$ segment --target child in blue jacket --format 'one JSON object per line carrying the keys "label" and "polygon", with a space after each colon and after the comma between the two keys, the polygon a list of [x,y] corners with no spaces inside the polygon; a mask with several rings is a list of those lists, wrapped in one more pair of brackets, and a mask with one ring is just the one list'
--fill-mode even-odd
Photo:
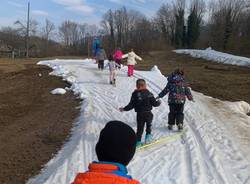
{"label": "child in blue jacket", "polygon": [[157,98],[162,98],[167,94],[169,93],[168,102],[170,111],[168,117],[168,126],[169,130],[172,130],[176,122],[177,125],[179,130],[182,130],[183,128],[184,112],[183,114],[184,109],[184,105],[187,97],[188,99],[193,101],[193,97],[187,83],[184,78],[184,71],[180,69],[176,69],[168,78],[168,82],[166,86],[161,92],[158,96]]}

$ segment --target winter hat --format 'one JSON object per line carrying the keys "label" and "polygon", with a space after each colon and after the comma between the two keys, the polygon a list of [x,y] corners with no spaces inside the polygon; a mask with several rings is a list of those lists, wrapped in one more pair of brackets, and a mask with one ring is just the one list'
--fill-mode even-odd
{"label": "winter hat", "polygon": [[131,127],[124,123],[120,121],[111,121],[106,124],[106,125],[102,130],[100,133],[99,139],[97,144],[96,145],[96,153],[99,161],[115,162],[120,163],[124,165],[128,165],[129,161],[130,162],[134,155],[136,150],[136,135],[134,131]]}

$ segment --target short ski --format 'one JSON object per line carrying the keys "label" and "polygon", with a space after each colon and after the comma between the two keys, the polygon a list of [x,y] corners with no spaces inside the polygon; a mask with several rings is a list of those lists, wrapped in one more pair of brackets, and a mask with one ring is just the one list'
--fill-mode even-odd
{"label": "short ski", "polygon": [[154,140],[152,142],[145,144],[144,144],[136,149],[138,151],[140,151],[155,145],[162,144],[168,142],[173,141],[179,138],[182,138],[184,134],[187,130],[188,129],[183,129],[182,131],[178,131],[175,133],[171,135],[165,136],[161,138]]}

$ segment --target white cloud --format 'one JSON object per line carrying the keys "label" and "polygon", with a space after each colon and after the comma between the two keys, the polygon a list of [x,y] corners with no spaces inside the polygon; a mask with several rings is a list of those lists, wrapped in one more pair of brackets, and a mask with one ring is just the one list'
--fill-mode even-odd
{"label": "white cloud", "polygon": [[4,17],[0,17],[0,27],[13,26],[15,21],[18,19],[16,18],[12,18]]}
{"label": "white cloud", "polygon": [[80,0],[53,0],[55,3],[67,6],[72,6],[81,5],[82,3],[82,1]]}
{"label": "white cloud", "polygon": [[19,8],[23,8],[25,6],[22,4],[11,1],[6,2],[11,5]]}
{"label": "white cloud", "polygon": [[80,6],[70,6],[66,7],[67,10],[76,11],[86,13],[92,13],[94,9],[92,7],[83,5],[78,5]]}
{"label": "white cloud", "polygon": [[146,0],[126,0],[128,1],[120,0],[109,0],[109,1],[114,3],[126,5],[128,4],[132,5],[131,4],[146,3]]}
{"label": "white cloud", "polygon": [[85,5],[82,0],[53,0],[53,2],[54,2],[61,5],[65,6],[65,8],[66,10],[75,11],[83,13],[91,13],[95,10],[91,6]]}
{"label": "white cloud", "polygon": [[134,0],[137,2],[142,3],[146,3],[146,0]]}
{"label": "white cloud", "polygon": [[45,11],[39,10],[33,10],[31,11],[32,15],[39,16],[49,16],[49,13]]}

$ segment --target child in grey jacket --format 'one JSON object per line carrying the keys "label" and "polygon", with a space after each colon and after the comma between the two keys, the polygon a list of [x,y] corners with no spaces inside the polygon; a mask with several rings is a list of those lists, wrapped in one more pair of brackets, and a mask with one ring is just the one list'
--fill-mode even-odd
{"label": "child in grey jacket", "polygon": [[116,84],[116,80],[117,68],[121,67],[120,66],[120,65],[116,63],[113,59],[112,55],[110,55],[108,59],[108,62],[106,66],[105,65],[105,69],[107,67],[109,67],[110,75],[110,84],[116,85],[114,84]]}
{"label": "child in grey jacket", "polygon": [[100,48],[100,49],[97,53],[96,57],[98,64],[98,68],[99,70],[103,70],[104,68],[104,60],[107,59],[107,56],[105,51],[101,45]]}

